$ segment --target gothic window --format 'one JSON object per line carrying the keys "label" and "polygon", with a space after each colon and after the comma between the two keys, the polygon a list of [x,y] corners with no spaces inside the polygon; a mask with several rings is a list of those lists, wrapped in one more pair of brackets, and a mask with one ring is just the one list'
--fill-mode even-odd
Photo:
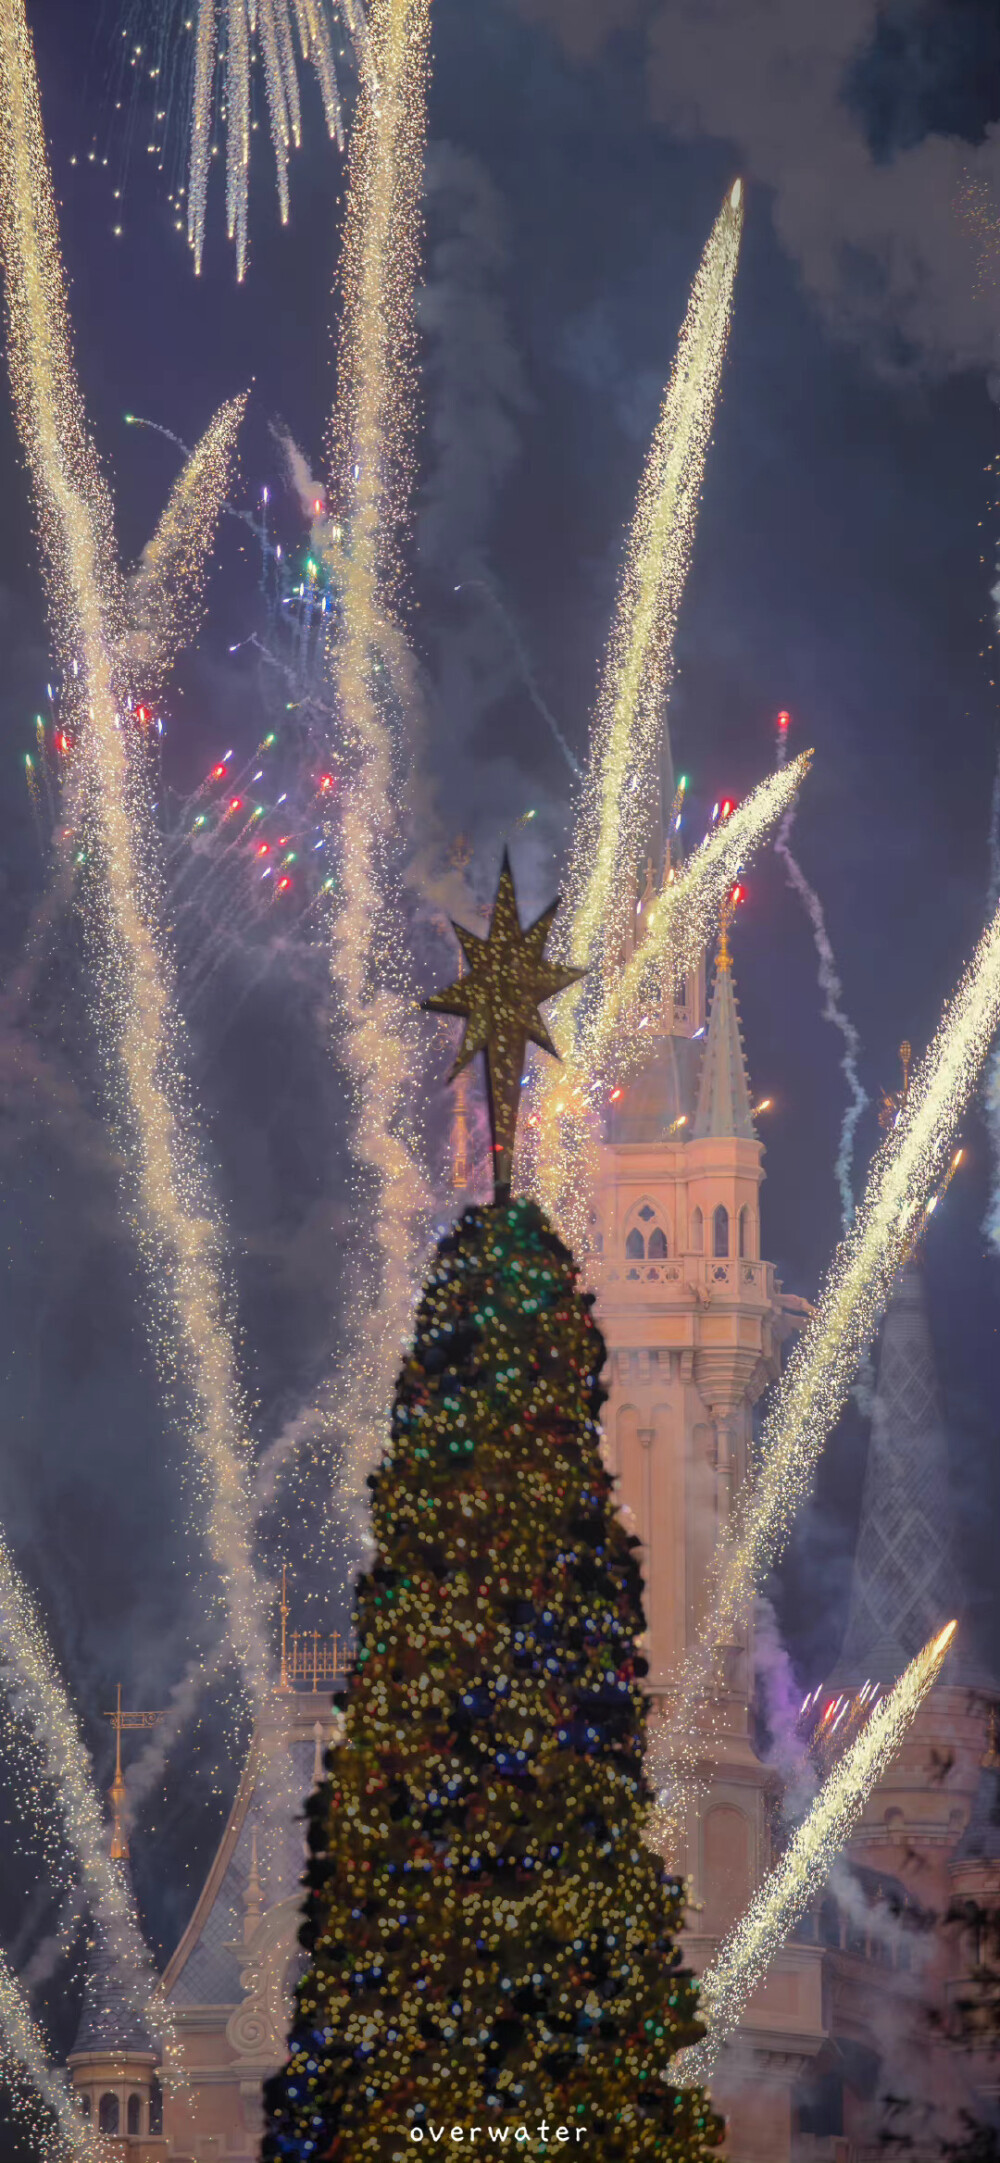
{"label": "gothic window", "polygon": [[703,1215],[701,1209],[696,1207],[692,1214],[691,1221],[691,1249],[696,1254],[702,1254],[704,1250],[704,1228]]}
{"label": "gothic window", "polygon": [[645,1241],[642,1232],[636,1227],[627,1236],[625,1248],[626,1258],[632,1260],[644,1259],[645,1255]]}
{"label": "gothic window", "polygon": [[99,2129],[102,2134],[118,2135],[120,2120],[119,2100],[116,2093],[108,2091],[101,2096],[99,2106]]}
{"label": "gothic window", "polygon": [[668,1252],[668,1248],[666,1236],[662,1229],[658,1226],[653,1229],[649,1237],[647,1253],[651,1260],[666,1259]]}
{"label": "gothic window", "polygon": [[713,1218],[713,1253],[715,1257],[729,1257],[729,1217],[727,1209],[721,1203],[715,1210]]}
{"label": "gothic window", "polygon": [[740,1258],[750,1258],[752,1251],[751,1211],[747,1205],[740,1209],[738,1224],[738,1252]]}
{"label": "gothic window", "polygon": [[163,2131],[163,2115],[162,2092],[158,2077],[153,2075],[150,2086],[149,2123],[148,2129],[151,2136],[160,2137]]}
{"label": "gothic window", "polygon": [[141,2115],[142,2107],[140,2094],[134,2093],[128,2097],[127,2112],[127,2133],[129,2137],[138,2137],[141,2132]]}

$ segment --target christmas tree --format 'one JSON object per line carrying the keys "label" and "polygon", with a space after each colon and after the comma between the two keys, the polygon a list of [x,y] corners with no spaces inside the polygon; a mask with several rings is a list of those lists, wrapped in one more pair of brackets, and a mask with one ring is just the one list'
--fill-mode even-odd
{"label": "christmas tree", "polygon": [[[403,2159],[421,2145],[508,2146],[539,2155],[567,2147],[598,2157],[702,2159],[718,2146],[722,2132],[701,2091],[674,2091],[665,2073],[672,2054],[700,2036],[695,1989],[675,1947],[682,1891],[644,1841],[645,1664],[635,1644],[644,1627],[635,1542],[616,1515],[598,1430],[605,1349],[571,1256],[533,1202],[508,1197],[515,1108],[504,1123],[510,1071],[543,1027],[536,1005],[568,977],[542,960],[548,916],[522,934],[506,864],[489,941],[461,934],[470,972],[453,991],[479,1044],[490,1056],[497,1201],[468,1211],[436,1250],[394,1402],[391,1449],[371,1483],[375,1563],[356,1590],[356,1665],[345,1700],[345,1737],[310,1808],[311,1855],[303,1941],[312,1963],[299,1991],[288,2066],[269,2086],[266,2158]],[[517,968],[500,967],[499,939],[517,956]]]}

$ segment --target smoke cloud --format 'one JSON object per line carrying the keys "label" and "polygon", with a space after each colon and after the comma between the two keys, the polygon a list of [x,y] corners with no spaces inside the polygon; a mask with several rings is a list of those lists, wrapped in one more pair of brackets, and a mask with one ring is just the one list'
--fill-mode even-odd
{"label": "smoke cloud", "polygon": [[[746,180],[771,191],[774,228],[831,328],[863,345],[879,366],[892,373],[943,373],[975,366],[994,371],[1000,352],[1000,303],[995,279],[983,274],[984,241],[1000,207],[1000,127],[990,125],[981,144],[931,132],[896,149],[873,140],[862,85],[864,67],[878,65],[874,42],[883,11],[878,0],[755,0],[674,0],[653,8],[648,20],[648,79],[651,115],[684,139],[709,138],[729,145]],[[516,0],[522,12],[558,31],[574,57],[586,59],[638,12],[617,0]]]}

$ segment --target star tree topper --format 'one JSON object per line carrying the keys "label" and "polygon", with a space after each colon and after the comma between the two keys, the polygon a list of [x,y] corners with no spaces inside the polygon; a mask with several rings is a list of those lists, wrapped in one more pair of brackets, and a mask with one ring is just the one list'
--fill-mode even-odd
{"label": "star tree topper", "polygon": [[526,1048],[529,1041],[558,1059],[559,1055],[539,1010],[543,1003],[587,974],[585,970],[563,967],[544,959],[544,950],[560,897],[527,929],[521,927],[508,853],[505,849],[489,932],[485,939],[459,925],[453,924],[468,971],[450,986],[422,1001],[425,1010],[462,1017],[466,1025],[461,1047],[448,1078],[452,1082],[480,1051],[484,1054],[494,1167],[494,1196],[499,1204],[510,1200],[515,1137]]}

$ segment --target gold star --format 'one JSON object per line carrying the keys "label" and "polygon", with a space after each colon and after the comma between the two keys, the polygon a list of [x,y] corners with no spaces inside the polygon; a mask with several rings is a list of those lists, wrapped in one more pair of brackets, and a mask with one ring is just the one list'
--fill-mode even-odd
{"label": "gold star", "polygon": [[558,1059],[559,1055],[538,1008],[546,1001],[587,973],[544,960],[544,950],[559,898],[526,930],[521,927],[508,855],[505,851],[489,933],[485,939],[457,924],[453,925],[469,971],[450,986],[422,1002],[426,1010],[462,1017],[466,1025],[460,1049],[448,1079],[453,1080],[480,1051],[485,1054],[488,1104],[493,1148],[495,1201],[504,1202],[510,1199],[513,1153],[526,1046],[529,1041]]}

